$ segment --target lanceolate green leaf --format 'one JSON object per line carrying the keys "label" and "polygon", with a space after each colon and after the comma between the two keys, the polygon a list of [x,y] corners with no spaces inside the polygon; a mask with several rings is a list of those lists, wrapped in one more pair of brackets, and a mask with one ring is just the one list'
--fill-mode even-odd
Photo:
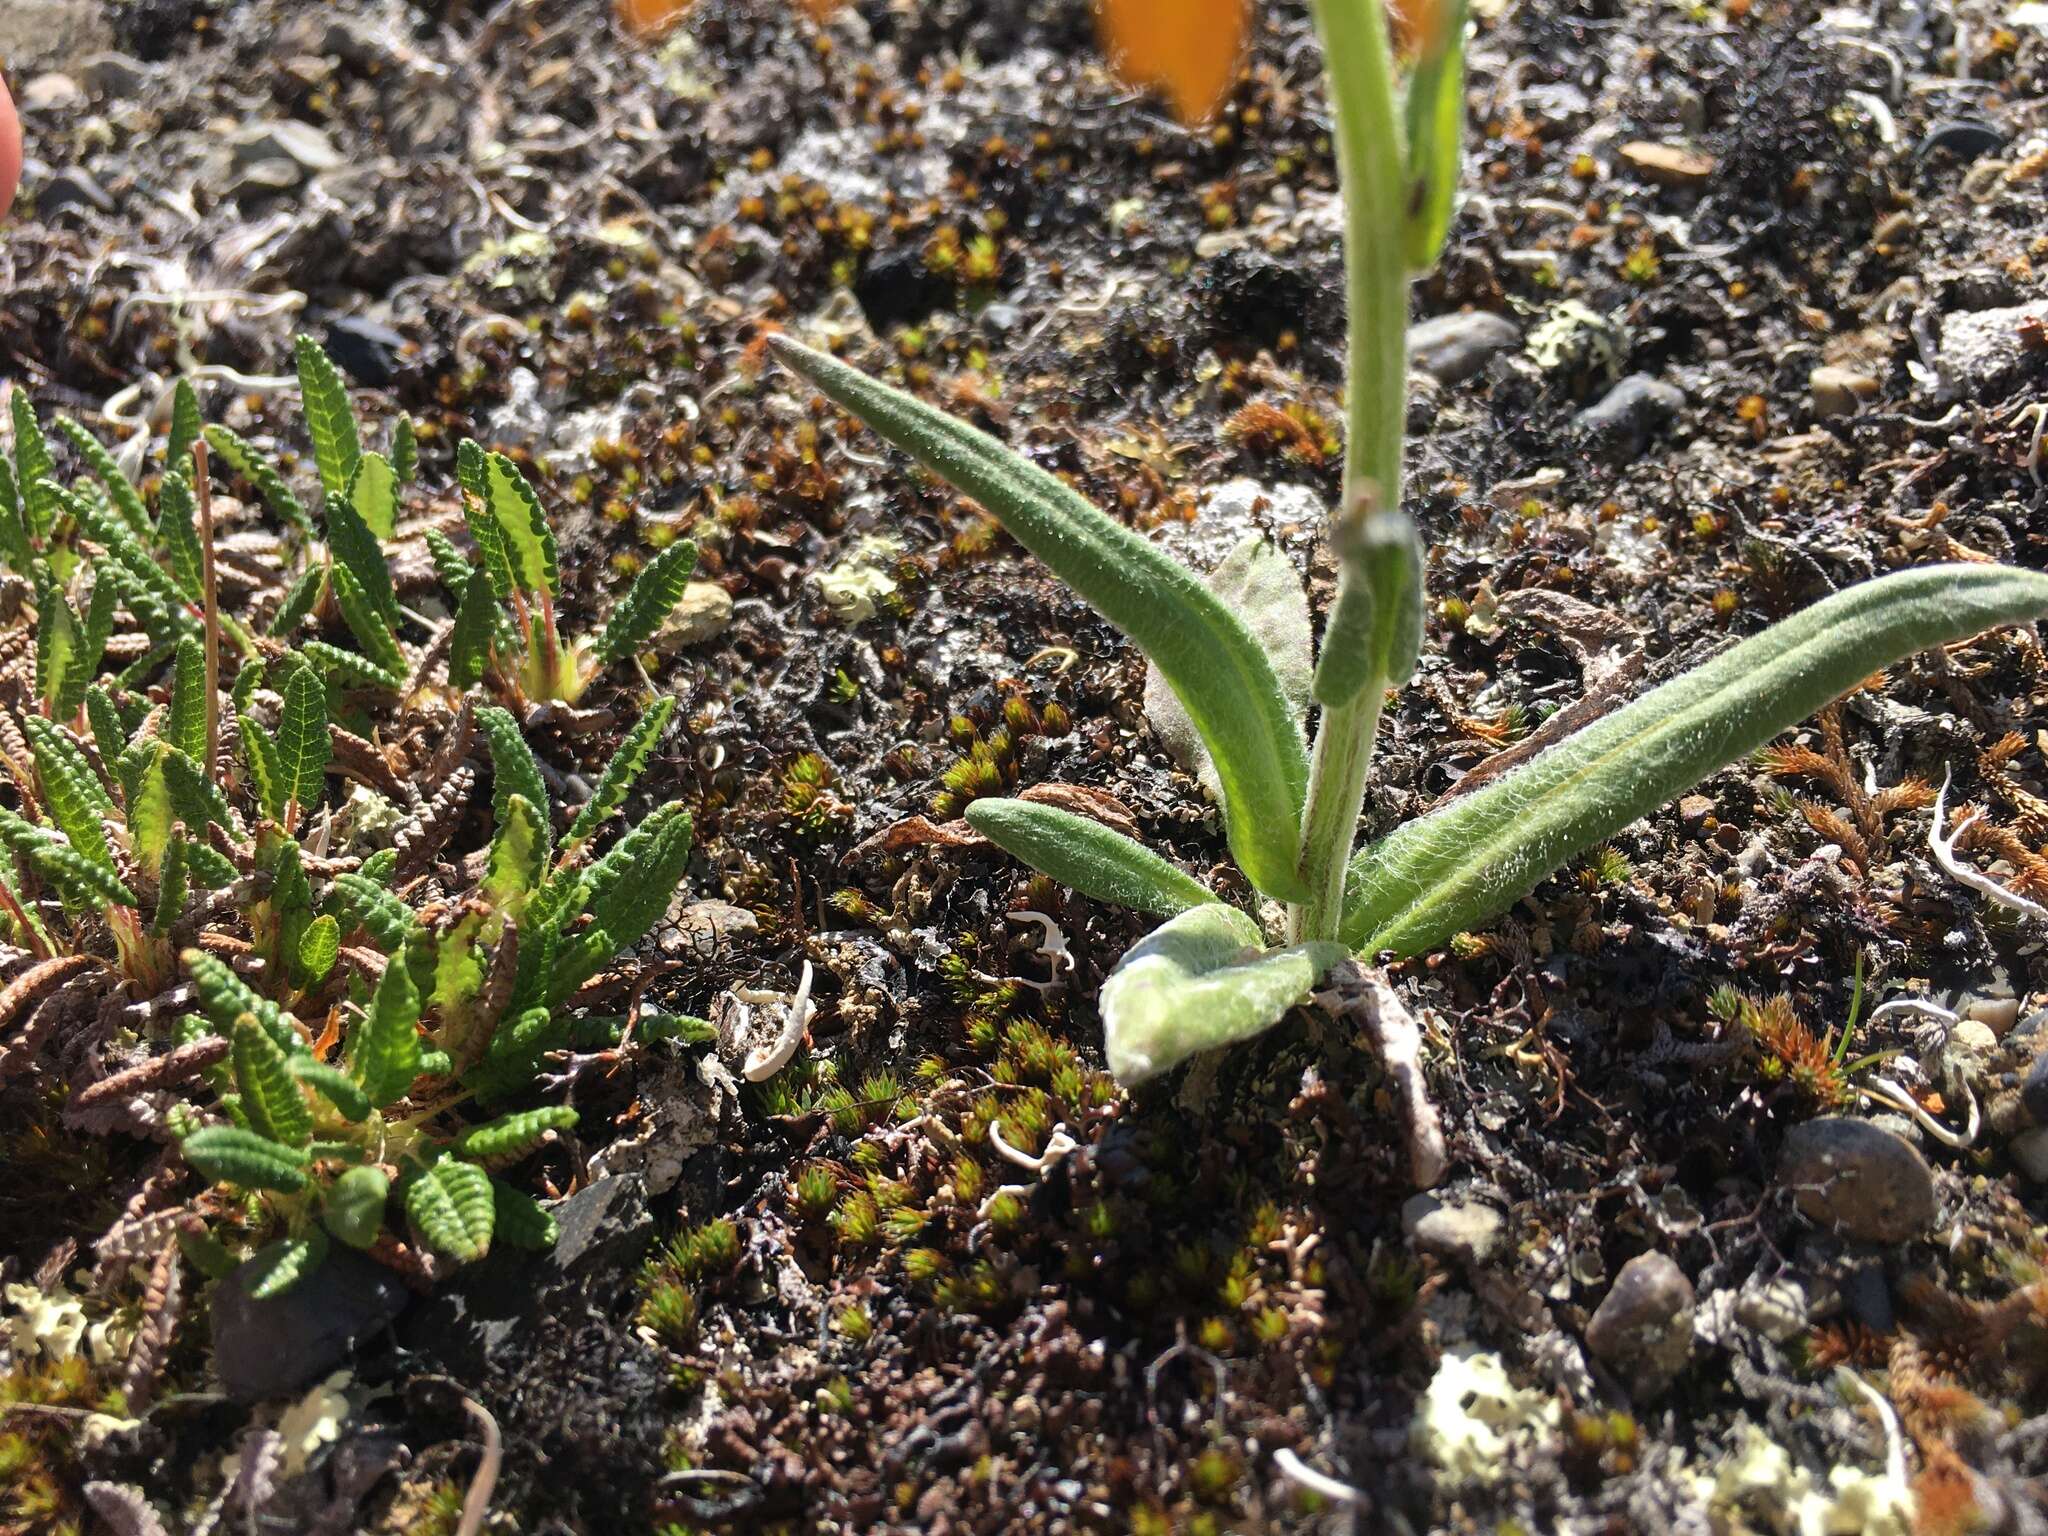
{"label": "lanceolate green leaf", "polygon": [[400,617],[387,559],[379,540],[345,495],[330,497],[325,511],[329,548],[337,563],[348,570],[388,624],[396,629]]}
{"label": "lanceolate green leaf", "polygon": [[393,630],[386,618],[370,599],[347,566],[337,564],[330,569],[329,574],[336,602],[351,632],[362,646],[372,664],[387,673],[402,674],[406,668],[404,654]]}
{"label": "lanceolate green leaf", "polygon": [[10,406],[15,445],[14,478],[24,520],[30,533],[38,539],[46,538],[54,523],[58,507],[52,494],[55,470],[54,462],[36,414],[24,389],[17,388],[12,392]]}
{"label": "lanceolate green leaf", "polygon": [[388,962],[363,1020],[351,1032],[348,1044],[348,1072],[361,1087],[373,1107],[381,1108],[404,1096],[420,1073],[420,1042],[417,1027],[423,1001],[401,951]]}
{"label": "lanceolate green leaf", "polygon": [[1105,983],[1100,997],[1109,1065],[1119,1081],[1127,1085],[1158,1075],[1195,1053],[1251,1038],[1279,1021],[1346,952],[1340,944],[1314,943],[1267,951],[1257,924],[1245,913],[1216,902],[1182,911],[1126,953]]}
{"label": "lanceolate green leaf", "polygon": [[556,965],[549,1001],[561,1002],[616,953],[639,940],[666,911],[686,873],[692,842],[692,821],[686,809],[673,802],[652,813],[588,871],[584,888],[591,925],[570,944]]}
{"label": "lanceolate green leaf", "polygon": [[361,455],[348,484],[347,497],[352,507],[373,535],[383,541],[395,536],[398,510],[398,478],[392,465],[383,455],[373,451]]}
{"label": "lanceolate green leaf", "polygon": [[609,665],[636,652],[652,638],[682,598],[698,557],[697,545],[683,539],[662,550],[639,574],[623,601],[613,612],[598,640],[595,653],[599,665]]}
{"label": "lanceolate green leaf", "polygon": [[307,1153],[302,1149],[286,1146],[236,1126],[214,1126],[199,1129],[183,1139],[181,1148],[187,1160],[211,1181],[232,1183],[246,1189],[293,1193],[305,1187]]}
{"label": "lanceolate green leaf", "polygon": [[488,510],[498,529],[516,586],[530,593],[559,594],[559,575],[556,542],[535,491],[511,460],[501,453],[489,453],[484,463]]}
{"label": "lanceolate green leaf", "polygon": [[298,974],[306,986],[314,985],[326,977],[338,959],[339,945],[339,924],[332,915],[323,914],[313,919],[298,937],[296,958]]}
{"label": "lanceolate green leaf", "polygon": [[1457,187],[1465,118],[1464,39],[1466,6],[1463,0],[1445,0],[1436,9],[1435,36],[1423,39],[1421,52],[1412,71],[1404,100],[1410,196],[1403,246],[1410,272],[1425,273],[1435,265],[1450,224]]}
{"label": "lanceolate green leaf", "polygon": [[230,429],[216,424],[204,427],[204,436],[212,453],[230,469],[254,485],[268,506],[283,520],[302,534],[309,536],[313,533],[312,522],[303,505],[275,467],[248,442]]}
{"label": "lanceolate green leaf", "polygon": [[552,1131],[574,1127],[578,1113],[570,1106],[549,1106],[511,1114],[464,1131],[453,1143],[453,1150],[460,1156],[479,1161],[492,1161],[521,1155],[538,1145]]}
{"label": "lanceolate green leaf", "polygon": [[1798,723],[1876,671],[1918,651],[2048,613],[2048,575],[1994,565],[1945,565],[1903,572],[1847,589],[1772,627],[1543,752],[1524,766],[1359,852],[1350,869],[1342,937],[1363,952],[1421,953],[1499,913],[1562,864]]}
{"label": "lanceolate green leaf", "polygon": [[295,358],[302,392],[306,421],[323,490],[331,495],[345,490],[360,458],[359,436],[345,385],[330,359],[311,338],[302,334],[295,339]]}
{"label": "lanceolate green leaf", "polygon": [[71,906],[81,909],[99,905],[137,906],[138,898],[107,866],[78,852],[66,841],[53,837],[46,841],[27,846],[23,851],[32,865],[57,888]]}
{"label": "lanceolate green leaf", "polygon": [[674,712],[676,701],[673,695],[660,695],[633,725],[607,765],[595,791],[577,815],[565,840],[571,848],[585,842],[623,805],[632,785],[644,768]]}
{"label": "lanceolate green leaf", "polygon": [[529,1196],[500,1180],[491,1179],[495,1204],[495,1240],[520,1249],[544,1250],[553,1246],[559,1234],[558,1224],[553,1216]]}
{"label": "lanceolate green leaf", "polygon": [[462,587],[448,650],[448,678],[452,688],[465,691],[476,686],[483,677],[498,619],[495,596],[487,572],[478,569],[469,572]]}
{"label": "lanceolate green leaf", "polygon": [[195,760],[203,761],[206,753],[207,700],[205,696],[206,673],[204,648],[196,636],[180,637],[176,653],[169,715],[164,734],[169,742]]}
{"label": "lanceolate green leaf", "polygon": [[1017,799],[983,798],[971,803],[965,814],[971,827],[1026,864],[1091,899],[1121,907],[1168,916],[1217,899],[1206,888],[1151,850],[1091,819],[1047,806]]}
{"label": "lanceolate green leaf", "polygon": [[309,1228],[303,1232],[279,1239],[267,1245],[252,1256],[245,1286],[251,1299],[261,1301],[281,1296],[317,1269],[326,1256],[329,1245],[323,1232],[316,1228]]}
{"label": "lanceolate green leaf", "polygon": [[121,470],[111,454],[89,433],[72,420],[60,417],[55,424],[84,460],[93,476],[104,486],[116,510],[136,538],[146,542],[152,535],[152,524],[140,495]]}
{"label": "lanceolate green leaf", "polygon": [[485,1172],[471,1164],[445,1158],[408,1181],[405,1194],[406,1215],[431,1247],[448,1257],[465,1263],[478,1261],[487,1253],[496,1223],[491,1181]]}
{"label": "lanceolate green leaf", "polygon": [[283,688],[283,704],[277,739],[277,761],[284,798],[305,814],[317,808],[324,799],[325,771],[331,754],[324,686],[311,666],[301,665],[293,668]]}
{"label": "lanceolate green leaf", "polygon": [[92,664],[83,658],[83,626],[58,585],[51,578],[47,567],[38,561],[37,570],[36,685],[37,694],[54,714],[62,715],[61,702],[79,674],[89,674]]}
{"label": "lanceolate green leaf", "polygon": [[[184,950],[180,958],[191,978],[205,1014],[220,1032],[228,1035],[242,1014],[254,1016],[274,1042],[289,1054],[305,1049],[296,1029],[276,1004],[251,990],[225,962],[196,948]],[[191,852],[200,853],[204,845],[195,845]]]}
{"label": "lanceolate green leaf", "polygon": [[231,1057],[236,1085],[252,1129],[272,1141],[303,1148],[312,1135],[311,1113],[302,1090],[290,1070],[288,1056],[251,1014],[238,1019],[231,1030]]}
{"label": "lanceolate green leaf", "polygon": [[522,796],[539,812],[544,848],[551,833],[549,821],[549,801],[537,761],[510,713],[499,706],[482,706],[475,711],[476,722],[488,744],[493,766],[493,805],[496,822],[502,827],[507,818],[507,804],[514,795]]}
{"label": "lanceolate green leaf", "polygon": [[419,922],[412,909],[403,899],[364,875],[344,872],[335,876],[329,886],[330,903],[345,932],[359,925],[387,952],[395,952],[419,931]]}
{"label": "lanceolate green leaf", "polygon": [[329,566],[324,562],[315,562],[294,579],[268,626],[268,634],[287,639],[319,603],[326,590]]}
{"label": "lanceolate green leaf", "polygon": [[391,443],[391,461],[396,478],[401,485],[410,484],[416,477],[418,465],[416,431],[410,414],[401,414],[393,427]]}
{"label": "lanceolate green leaf", "polygon": [[1412,677],[1420,648],[1422,629],[1421,545],[1411,519],[1399,513],[1368,513],[1362,507],[1332,530],[1343,571],[1336,602],[1328,623],[1314,681],[1315,699],[1327,709],[1352,703],[1366,687],[1399,687]]}
{"label": "lanceolate green leaf", "polygon": [[192,471],[191,450],[204,429],[196,392],[188,380],[181,378],[174,384],[171,420],[165,448],[164,471],[166,476],[184,475],[189,478]]}
{"label": "lanceolate green leaf", "polygon": [[1217,764],[1232,852],[1253,883],[1270,895],[1293,898],[1305,893],[1296,863],[1307,774],[1307,754],[1270,662],[1252,636],[1200,579],[1142,538],[1109,519],[1063,483],[982,433],[819,353],[778,336],[770,342],[779,358],[833,400],[950,484],[983,503],[1012,534],[1146,652],[1185,704]]}

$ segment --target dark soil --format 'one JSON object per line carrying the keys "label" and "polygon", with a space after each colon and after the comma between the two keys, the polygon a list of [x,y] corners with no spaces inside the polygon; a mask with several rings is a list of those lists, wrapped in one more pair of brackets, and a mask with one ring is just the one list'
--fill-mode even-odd
{"label": "dark soil", "polygon": [[[1200,563],[1262,525],[1323,582],[1312,514],[1338,486],[1342,291],[1319,60],[1301,4],[1262,5],[1255,53],[1219,126],[1192,135],[1104,72],[1084,3],[861,2],[824,27],[770,0],[705,0],[664,44],[626,44],[593,0],[441,6],[250,3],[110,6],[124,67],[95,69],[0,30],[30,138],[27,196],[0,240],[0,375],[115,442],[196,368],[209,417],[300,451],[289,336],[328,340],[373,420],[414,415],[427,485],[447,486],[461,435],[518,452],[566,523],[567,629],[588,628],[659,539],[690,531],[733,616],[654,674],[682,721],[634,807],[685,798],[701,847],[684,907],[623,981],[671,1009],[736,1021],[732,988],[790,993],[808,961],[818,1010],[800,1068],[761,1088],[667,1044],[582,1073],[582,1130],[535,1177],[564,1196],[610,1177],[603,1230],[572,1254],[494,1258],[413,1304],[353,1361],[346,1425],[249,1515],[251,1529],[446,1531],[480,1462],[473,1398],[503,1435],[490,1530],[1763,1531],[1904,1447],[1917,1513],[1827,1529],[2048,1530],[2042,1189],[2015,1154],[2047,967],[2035,928],[1943,875],[1927,851],[1929,784],[1986,811],[1965,855],[2036,897],[2048,892],[2048,666],[2031,635],[2004,633],[1893,669],[1767,759],[1728,770],[1450,949],[1392,973],[1422,1023],[1455,1161],[1439,1200],[1500,1218],[1479,1249],[1416,1240],[1398,1119],[1372,1051],[1305,1012],[1260,1041],[1127,1097],[1102,1072],[1094,990],[1144,924],[1034,881],[992,851],[919,840],[979,791],[1061,783],[1113,795],[1153,845],[1231,889],[1218,820],[1145,722],[1142,659],[987,520],[763,362],[768,328],[822,340],[976,421]],[[1850,20],[1810,4],[1628,5],[1485,5],[1473,47],[1469,196],[1415,312],[1506,315],[1523,336],[1453,384],[1417,378],[1410,497],[1431,546],[1424,669],[1390,711],[1365,832],[1384,832],[1598,684],[1625,694],[1845,584],[1935,557],[2045,564],[2040,459],[2048,30],[1979,1]],[[0,1099],[11,1178],[0,1199],[12,1280],[97,1237],[155,1164],[153,1149],[61,1129],[62,1057]],[[220,1457],[279,1412],[215,1400],[196,1307],[144,1425],[57,1455],[67,1473],[140,1486],[172,1529],[234,1529]],[[1933,1168],[1938,1220],[1903,1244],[1825,1230],[1782,1177],[1786,1133],[1819,1114],[1876,1112]],[[1670,1257],[1696,1293],[1690,1363],[1667,1387],[1586,1350],[1589,1320],[1626,1262]],[[645,1254],[726,1217],[738,1256],[694,1283],[698,1326],[682,1341],[641,1329]],[[315,124],[340,162],[270,186],[231,147],[243,123]],[[1447,1417],[1500,1437],[1460,1457],[1424,1393],[1497,1355],[1512,1386]],[[543,743],[550,768],[594,780],[621,728],[598,718]],[[1739,1300],[1774,1281],[1809,1297],[1781,1330]],[[1989,1029],[1951,1031],[1871,1004],[1926,997]],[[1281,1453],[1363,1492],[1350,1509],[1293,1481]],[[1863,1090],[1897,1082],[1962,1150]],[[1078,1145],[1038,1173],[999,1156],[997,1136],[1035,1156],[1059,1133]],[[1745,1497],[1761,1434],[1790,1458]],[[1055,923],[1075,962],[1061,973],[1026,909]],[[81,87],[51,107],[23,88],[50,71]],[[1890,1427],[1839,1366],[1893,1404]]]}

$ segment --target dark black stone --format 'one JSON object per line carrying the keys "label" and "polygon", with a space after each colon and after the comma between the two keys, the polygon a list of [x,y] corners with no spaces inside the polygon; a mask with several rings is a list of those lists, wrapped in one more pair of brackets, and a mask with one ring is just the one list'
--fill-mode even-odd
{"label": "dark black stone", "polygon": [[408,340],[390,327],[361,316],[338,318],[328,326],[325,337],[326,350],[338,367],[358,384],[373,388],[387,387],[392,383]]}
{"label": "dark black stone", "polygon": [[210,1307],[214,1361],[225,1391],[239,1402],[253,1402],[296,1394],[338,1366],[357,1343],[398,1316],[411,1298],[392,1271],[337,1245],[318,1268],[281,1296],[258,1301],[245,1290],[257,1268],[255,1259],[245,1263],[213,1288]]}
{"label": "dark black stone", "polygon": [[472,1380],[513,1361],[542,1318],[554,1318],[573,1307],[596,1276],[633,1274],[652,1236],[653,1221],[646,1208],[644,1182],[635,1175],[601,1179],[553,1208],[560,1234],[554,1249],[542,1254],[495,1246],[483,1261],[457,1270],[426,1303],[412,1311],[400,1333],[402,1344],[432,1356],[457,1376]]}
{"label": "dark black stone", "polygon": [[2044,1049],[2034,1060],[2028,1071],[2022,1089],[2022,1104],[2037,1126],[2048,1126],[2048,1049]]}
{"label": "dark black stone", "polygon": [[871,327],[880,332],[897,325],[916,323],[952,301],[952,283],[929,270],[920,247],[906,246],[881,253],[872,259],[854,283],[854,293]]}
{"label": "dark black stone", "polygon": [[1842,1277],[1840,1287],[1844,1309],[1849,1318],[1877,1334],[1889,1334],[1896,1326],[1895,1310],[1883,1264],[1873,1262],[1859,1265]]}
{"label": "dark black stone", "polygon": [[1922,139],[1916,150],[1916,157],[1923,158],[1936,150],[1944,150],[1962,160],[1972,160],[2003,147],[2007,138],[2000,130],[1981,120],[1960,118],[1937,122]]}
{"label": "dark black stone", "polygon": [[102,213],[112,213],[116,205],[114,200],[89,173],[78,167],[67,167],[57,171],[36,189],[36,211],[39,217],[46,218],[66,207],[90,208]]}
{"label": "dark black stone", "polygon": [[1685,395],[1676,386],[1640,372],[1621,379],[1599,402],[1579,412],[1572,423],[1583,444],[1622,459],[1641,451],[1657,430],[1675,417],[1685,404]]}

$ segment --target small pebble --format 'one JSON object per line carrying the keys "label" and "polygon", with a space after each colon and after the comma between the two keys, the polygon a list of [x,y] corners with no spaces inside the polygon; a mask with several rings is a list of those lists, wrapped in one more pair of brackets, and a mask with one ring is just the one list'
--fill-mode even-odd
{"label": "small pebble", "polygon": [[1880,389],[1879,380],[1847,368],[1832,366],[1819,366],[1810,371],[1809,384],[1815,413],[1823,418],[1853,414],[1861,402],[1874,397]]}
{"label": "small pebble", "polygon": [[1626,457],[1641,450],[1655,430],[1674,418],[1687,402],[1684,394],[1678,387],[1640,372],[1623,378],[1598,402],[1578,413],[1573,424],[1585,438],[1606,448],[1613,456]]}
{"label": "small pebble", "polygon": [[1819,1118],[1795,1127],[1784,1141],[1778,1181],[1794,1190],[1798,1209],[1812,1222],[1851,1238],[1878,1243],[1902,1243],[1924,1235],[1934,1224],[1937,1214],[1933,1177],[1922,1155],[1904,1139],[1865,1120],[1836,1116]]}
{"label": "small pebble", "polygon": [[665,654],[716,638],[731,624],[734,604],[730,594],[717,582],[692,580],[688,583],[682,598],[655,638],[653,646]]}
{"label": "small pebble", "polygon": [[1504,1217],[1492,1207],[1477,1201],[1442,1202],[1427,1193],[1411,1197],[1402,1208],[1403,1227],[1417,1250],[1468,1266],[1483,1266],[1496,1250],[1504,1229]]}
{"label": "small pebble", "polygon": [[1649,1252],[1625,1264],[1588,1324],[1585,1341],[1588,1349],[1620,1378],[1632,1397],[1645,1400],[1657,1396],[1684,1370],[1692,1351],[1694,1288],[1679,1267],[1665,1255]]}
{"label": "small pebble", "polygon": [[151,70],[140,61],[125,54],[111,51],[94,54],[80,62],[77,67],[78,76],[85,89],[103,101],[127,100],[138,94],[151,77]]}
{"label": "small pebble", "polygon": [[2048,1185],[2048,1128],[2036,1127],[2022,1132],[2012,1138],[2009,1148],[2014,1161],[2033,1182]]}
{"label": "small pebble", "polygon": [[1455,385],[1481,372],[1492,357],[1520,344],[1521,330],[1512,320],[1490,311],[1472,311],[1435,317],[1414,324],[1408,331],[1407,348],[1411,367],[1445,385]]}
{"label": "small pebble", "polygon": [[2048,1126],[2048,1050],[2044,1050],[2032,1061],[2023,1083],[2021,1093],[2023,1105],[2036,1125]]}
{"label": "small pebble", "polygon": [[1775,1343],[1784,1343],[1839,1306],[1839,1289],[1827,1278],[1786,1270],[1766,1279],[1755,1275],[1743,1285],[1736,1302],[1736,1317],[1741,1323]]}
{"label": "small pebble", "polygon": [[75,105],[84,100],[84,93],[76,81],[67,74],[51,72],[33,77],[25,82],[20,89],[18,105],[24,111],[32,113]]}
{"label": "small pebble", "polygon": [[1690,186],[1705,182],[1714,172],[1717,163],[1712,156],[1680,146],[1637,141],[1622,146],[1619,154],[1625,162],[1654,181],[1673,186]]}
{"label": "small pebble", "polygon": [[1972,1000],[1964,1010],[1966,1018],[1989,1028],[1996,1037],[2002,1037],[2012,1029],[2018,1018],[2020,1000],[2016,997],[1980,997]]}

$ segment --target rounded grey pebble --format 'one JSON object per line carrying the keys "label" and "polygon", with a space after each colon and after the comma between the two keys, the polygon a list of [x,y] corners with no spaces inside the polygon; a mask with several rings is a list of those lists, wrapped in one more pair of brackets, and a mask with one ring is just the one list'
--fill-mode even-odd
{"label": "rounded grey pebble", "polygon": [[1818,1118],[1794,1128],[1786,1138],[1779,1163],[1779,1183],[1794,1190],[1797,1207],[1813,1223],[1851,1238],[1878,1243],[1903,1243],[1925,1234],[1935,1223],[1937,1210],[1933,1176],[1921,1154],[1904,1139],[1865,1120],[1839,1116]]}
{"label": "rounded grey pebble", "polygon": [[1478,1201],[1445,1202],[1425,1193],[1413,1196],[1402,1206],[1402,1224],[1414,1248],[1446,1260],[1472,1266],[1484,1265],[1497,1249],[1505,1224],[1501,1213]]}
{"label": "rounded grey pebble", "polygon": [[1459,383],[1479,373],[1493,356],[1519,344],[1521,329],[1509,318],[1483,310],[1432,317],[1409,327],[1407,349],[1412,368],[1446,386]]}
{"label": "rounded grey pebble", "polygon": [[1633,1398],[1648,1399],[1661,1394],[1684,1369],[1691,1353],[1694,1317],[1694,1288],[1675,1262],[1663,1254],[1651,1253],[1636,1257],[1624,1265],[1587,1326],[1585,1342],[1591,1353],[1617,1375]]}

